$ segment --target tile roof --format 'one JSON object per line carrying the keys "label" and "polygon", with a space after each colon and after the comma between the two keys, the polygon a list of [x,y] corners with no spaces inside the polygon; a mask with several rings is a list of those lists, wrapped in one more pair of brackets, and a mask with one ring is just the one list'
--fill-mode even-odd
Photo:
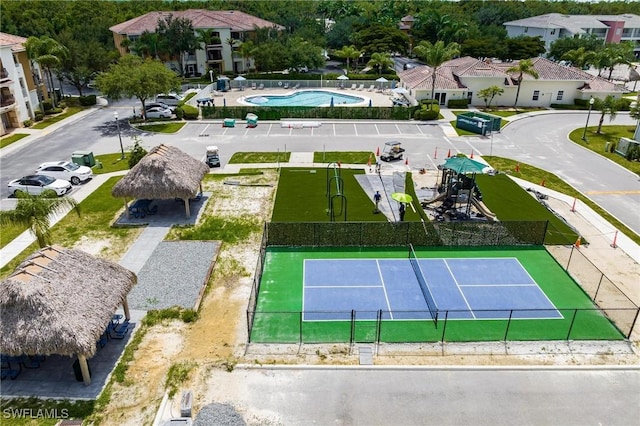
{"label": "tile roof", "polygon": [[608,15],[565,15],[557,13],[550,13],[542,15],[506,22],[503,25],[539,28],[565,28],[570,30],[575,33],[580,32],[585,28],[598,28],[605,29],[610,27],[603,22],[615,21],[625,21],[625,28],[640,28],[640,16],[632,14]]}
{"label": "tile roof", "polygon": [[11,46],[12,51],[16,52],[20,51],[24,51],[25,49],[23,45],[27,40],[26,38],[6,33],[0,32],[0,46]]}
{"label": "tile roof", "polygon": [[183,11],[157,11],[151,12],[110,27],[111,31],[118,34],[136,35],[141,34],[145,31],[151,32],[155,32],[159,18],[166,18],[171,14],[175,19],[180,17],[188,19],[192,22],[194,29],[216,29],[227,28],[233,31],[251,31],[256,27],[262,28],[267,27],[275,27],[279,30],[284,30],[283,26],[274,23],[242,12],[233,10],[217,11],[198,9],[191,9]]}
{"label": "tile roof", "polygon": [[[517,65],[518,61],[508,62],[488,63],[472,57],[462,57],[445,62],[437,70],[436,89],[457,89],[466,87],[460,80],[465,77],[502,77],[507,85],[515,85],[517,73],[506,71],[510,68]],[[564,66],[557,63],[541,57],[532,58],[534,68],[539,75],[538,80],[557,81],[583,81],[586,87],[593,90],[614,92],[622,90],[619,86],[603,78],[595,76],[576,68]],[[408,87],[414,89],[432,89],[432,68],[428,66],[419,66],[409,70],[403,71],[398,74],[401,81]],[[534,77],[525,74],[522,80],[534,80]]]}

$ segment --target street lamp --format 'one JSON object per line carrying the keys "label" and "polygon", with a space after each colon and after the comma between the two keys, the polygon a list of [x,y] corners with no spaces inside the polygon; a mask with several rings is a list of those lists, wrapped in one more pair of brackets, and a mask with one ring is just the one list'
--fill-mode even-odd
{"label": "street lamp", "polygon": [[121,151],[121,160],[125,159],[125,157],[122,140],[118,117],[118,111],[114,112],[114,118],[116,123],[118,134]]}
{"label": "street lamp", "polygon": [[589,101],[589,107],[587,119],[582,137],[582,140],[586,142],[587,142],[586,135],[588,125],[591,112],[592,108],[594,104],[595,100],[592,96]]}
{"label": "street lamp", "polygon": [[491,138],[490,143],[490,157],[492,157],[493,139],[493,131],[494,123],[494,119],[492,116],[491,121],[491,126],[490,133]]}
{"label": "street lamp", "polygon": [[213,83],[213,70],[211,69],[209,70],[210,78],[211,83]]}

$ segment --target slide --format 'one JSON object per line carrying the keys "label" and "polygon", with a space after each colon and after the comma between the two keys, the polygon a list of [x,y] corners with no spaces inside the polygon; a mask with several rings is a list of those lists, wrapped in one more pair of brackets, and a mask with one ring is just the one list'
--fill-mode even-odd
{"label": "slide", "polygon": [[477,208],[481,214],[483,214],[489,221],[493,221],[496,220],[496,215],[491,212],[482,201],[477,200],[475,197],[472,197],[472,202],[473,206]]}
{"label": "slide", "polygon": [[446,192],[442,194],[441,194],[434,198],[429,200],[423,200],[422,199],[421,204],[423,207],[438,201],[440,201],[446,198]]}

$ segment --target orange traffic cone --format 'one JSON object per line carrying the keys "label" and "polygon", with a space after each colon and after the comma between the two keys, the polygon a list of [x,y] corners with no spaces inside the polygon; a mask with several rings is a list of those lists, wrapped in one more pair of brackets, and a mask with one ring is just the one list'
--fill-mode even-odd
{"label": "orange traffic cone", "polygon": [[543,179],[540,184],[540,186],[543,186],[544,188],[545,184],[545,180]]}
{"label": "orange traffic cone", "polygon": [[574,246],[577,248],[580,248],[581,240],[581,239],[582,238],[578,237],[575,243],[574,242]]}
{"label": "orange traffic cone", "polygon": [[447,154],[447,158],[450,158],[451,156],[451,150],[449,149]]}
{"label": "orange traffic cone", "polygon": [[515,168],[515,171],[518,172],[520,172],[520,166],[518,162]]}
{"label": "orange traffic cone", "polygon": [[472,160],[474,158],[474,154],[472,149],[470,157]]}
{"label": "orange traffic cone", "polygon": [[338,161],[337,163],[339,168],[341,168],[341,161]]}
{"label": "orange traffic cone", "polygon": [[407,157],[405,160],[405,165],[409,165],[409,161]]}
{"label": "orange traffic cone", "polygon": [[376,156],[379,156],[380,154],[380,150],[378,146],[376,153]]}

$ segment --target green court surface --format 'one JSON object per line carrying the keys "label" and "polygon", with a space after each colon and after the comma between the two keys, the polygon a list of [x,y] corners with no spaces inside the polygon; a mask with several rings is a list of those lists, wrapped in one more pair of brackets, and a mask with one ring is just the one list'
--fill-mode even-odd
{"label": "green court surface", "polygon": [[555,340],[621,340],[625,337],[608,318],[595,306],[584,292],[543,247],[480,247],[451,249],[416,247],[417,257],[426,259],[457,258],[473,259],[490,258],[516,258],[562,315],[563,319],[527,319],[457,320],[447,319],[444,312],[439,313],[437,323],[432,320],[385,320],[303,321],[303,265],[305,259],[381,259],[408,258],[408,248],[293,248],[269,247],[266,252],[262,277],[255,312],[248,312],[254,317],[249,341],[256,343],[298,343],[373,342],[377,341],[391,343],[448,341],[452,342],[512,340],[516,341]]}

